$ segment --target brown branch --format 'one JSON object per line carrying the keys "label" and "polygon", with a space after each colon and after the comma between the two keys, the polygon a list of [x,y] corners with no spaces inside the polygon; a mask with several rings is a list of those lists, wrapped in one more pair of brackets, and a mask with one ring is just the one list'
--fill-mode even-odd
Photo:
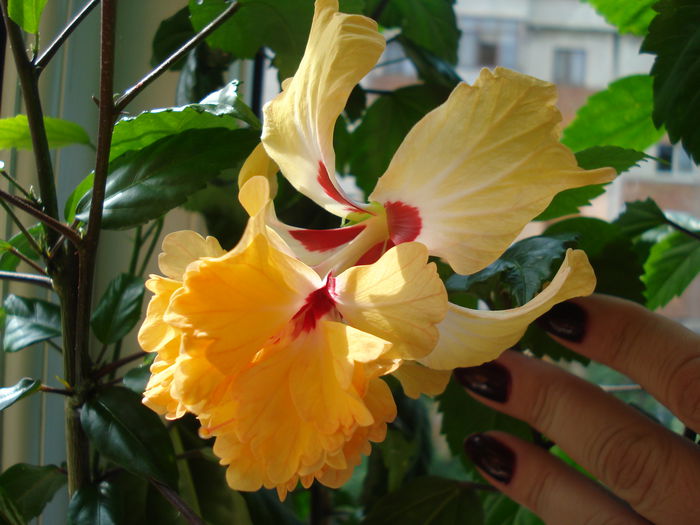
{"label": "brown branch", "polygon": [[34,60],[34,66],[37,74],[40,74],[70,35],[82,22],[93,9],[99,4],[100,0],[90,0],[83,8],[67,25],[48,47],[43,53]]}
{"label": "brown branch", "polygon": [[150,481],[153,485],[170,504],[177,509],[185,520],[191,525],[205,525],[204,520],[194,512],[180,496],[177,492],[161,482],[150,477]]}
{"label": "brown branch", "polygon": [[8,215],[17,226],[28,242],[34,251],[39,255],[44,254],[43,250],[38,244],[30,232],[26,229],[22,223],[5,201],[0,200],[0,206],[5,210]]}
{"label": "brown branch", "polygon": [[50,387],[45,385],[41,385],[39,389],[39,390],[43,392],[59,394],[65,396],[71,396],[73,395],[73,391],[66,389],[61,389]]}
{"label": "brown branch", "polygon": [[117,112],[121,112],[141,91],[178,61],[220,26],[240,8],[239,2],[233,2],[217,17],[187,42],[153,70],[145,76],[118,98],[115,104]]}
{"label": "brown branch", "polygon": [[5,271],[0,271],[0,280],[6,280],[19,282],[23,282],[40,286],[53,290],[53,281],[48,277],[38,275]]}
{"label": "brown branch", "polygon": [[108,364],[96,371],[93,375],[94,378],[97,379],[106,375],[137,359],[145,357],[147,353],[142,351],[124,357],[118,360]]}
{"label": "brown branch", "polygon": [[31,199],[31,195],[5,170],[0,170],[0,175],[2,175],[11,185],[17,189],[23,194],[26,199]]}
{"label": "brown branch", "polygon": [[80,245],[82,240],[76,232],[67,225],[62,223],[43,211],[36,208],[33,202],[0,190],[0,198],[9,203],[19,208],[36,218],[52,230],[61,234],[72,241],[75,245]]}
{"label": "brown branch", "polygon": [[43,268],[29,258],[14,247],[11,247],[7,250],[19,259],[29,265],[35,270],[41,274],[46,276],[47,274],[44,268]]}

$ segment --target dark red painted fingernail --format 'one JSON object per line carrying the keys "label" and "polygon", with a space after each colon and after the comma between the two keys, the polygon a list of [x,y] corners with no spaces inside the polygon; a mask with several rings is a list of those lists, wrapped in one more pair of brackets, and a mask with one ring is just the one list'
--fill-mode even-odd
{"label": "dark red painted fingernail", "polygon": [[581,342],[584,338],[587,320],[587,316],[586,312],[582,307],[575,303],[567,301],[556,305],[543,315],[537,319],[536,323],[544,330],[563,339],[573,342]]}
{"label": "dark red painted fingernail", "polygon": [[479,395],[491,400],[502,403],[507,401],[510,392],[511,376],[507,368],[495,362],[490,362],[479,366],[464,368],[458,368],[454,370],[454,376],[459,383],[469,390]]}
{"label": "dark red painted fingernail", "polygon": [[473,434],[466,439],[464,443],[464,448],[466,453],[477,467],[496,480],[505,484],[511,482],[515,467],[515,455],[512,450],[496,439],[486,434]]}

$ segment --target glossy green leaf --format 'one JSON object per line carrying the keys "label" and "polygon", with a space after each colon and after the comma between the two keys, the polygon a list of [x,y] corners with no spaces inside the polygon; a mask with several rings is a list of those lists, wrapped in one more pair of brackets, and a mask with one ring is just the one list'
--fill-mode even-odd
{"label": "glossy green leaf", "polygon": [[91,323],[94,333],[101,342],[105,344],[115,343],[124,337],[138,322],[141,314],[141,308],[145,289],[142,278],[126,274],[122,274],[111,281],[92,315]]}
{"label": "glossy green leaf", "polygon": [[[460,33],[457,25],[452,0],[393,0],[382,4],[384,5],[379,21],[385,27],[401,27],[402,35],[424,49],[452,64],[457,63],[457,49]],[[367,2],[365,11],[368,15],[372,15],[382,2],[382,0],[374,0]]]}
{"label": "glossy green leaf", "polygon": [[32,345],[61,335],[61,313],[58,305],[47,301],[33,298],[25,298],[12,294],[7,297],[4,302],[4,307],[6,311],[6,318],[3,344],[5,352],[16,352]]}
{"label": "glossy green leaf", "polygon": [[51,501],[55,494],[67,481],[65,473],[60,471],[56,465],[36,466],[23,463],[19,463],[12,466],[0,475],[0,485],[12,499],[23,519],[27,521],[40,515],[47,503]]}
{"label": "glossy green leaf", "polygon": [[436,398],[438,402],[438,408],[442,415],[441,432],[445,437],[453,455],[460,458],[464,464],[471,465],[471,461],[466,458],[463,447],[464,438],[474,433],[492,430],[501,430],[517,436],[528,441],[532,440],[532,433],[528,425],[516,419],[496,411],[480,403],[467,394],[462,386],[451,379],[445,391]]}
{"label": "glossy green leaf", "polygon": [[125,387],[139,394],[143,394],[151,374],[150,371],[150,364],[143,364],[131,369],[124,375],[123,382]]}
{"label": "glossy green leaf", "polygon": [[[150,62],[152,67],[156,67],[167,58],[193,37],[195,33],[189,18],[189,9],[184,7],[173,15],[162,21],[156,31],[152,44],[152,54]],[[183,65],[183,61],[181,60],[170,67],[171,70],[177,70],[181,69]]]}
{"label": "glossy green leaf", "polygon": [[362,525],[383,525],[391,523],[406,525],[482,525],[484,518],[481,502],[475,491],[459,481],[430,476],[414,479],[399,490],[388,494],[379,500],[362,523]]}
{"label": "glossy green leaf", "polygon": [[8,13],[9,17],[25,31],[34,34],[38,32],[42,12],[48,0],[8,0],[7,5]]}
{"label": "glossy green leaf", "polygon": [[235,129],[239,127],[239,120],[257,129],[260,129],[260,122],[250,109],[237,94],[238,81],[234,81],[203,99],[200,103],[177,107],[158,109],[144,112],[136,116],[122,119],[115,125],[110,156],[112,160],[131,150],[140,150],[163,138],[181,133],[187,130],[217,128]]}
{"label": "glossy green leaf", "polygon": [[496,493],[486,494],[482,497],[485,517],[484,525],[544,525],[544,522],[528,509],[513,501],[503,494]]}
{"label": "glossy green leaf", "polygon": [[642,45],[641,51],[657,55],[651,71],[653,78],[654,106],[653,119],[657,126],[665,125],[672,142],[682,141],[685,148],[692,156],[696,162],[700,162],[700,97],[698,97],[698,87],[700,83],[700,3],[696,0],[662,0],[653,6],[659,13],[649,26],[649,33]]}
{"label": "glossy green leaf", "polygon": [[78,204],[83,197],[91,190],[94,183],[94,172],[92,172],[87,176],[77,185],[69,196],[64,206],[64,217],[68,223],[72,223],[75,218],[75,216]]}
{"label": "glossy green leaf", "polygon": [[659,308],[665,305],[676,296],[680,296],[700,272],[700,240],[681,232],[673,232],[654,245],[644,266],[645,273],[643,279],[646,285],[646,305],[651,309]]}
{"label": "glossy green leaf", "polygon": [[[59,148],[74,144],[91,145],[89,137],[84,129],[76,123],[52,117],[43,117],[50,149]],[[8,149],[12,148],[33,150],[29,127],[26,115],[17,115],[9,118],[0,119],[0,149]]]}
{"label": "glossy green leaf", "polygon": [[537,294],[546,282],[550,281],[564,257],[566,249],[574,245],[575,234],[568,234],[554,237],[537,236],[524,239],[515,243],[505,251],[501,257],[483,270],[468,276],[455,274],[446,280],[447,292],[471,292],[487,300],[490,293],[495,291],[501,295],[506,294],[513,300],[512,304],[502,305],[510,308],[523,305]]}
{"label": "glossy green leaf", "polygon": [[664,213],[652,198],[648,198],[644,201],[626,202],[625,209],[615,221],[615,222],[624,234],[631,238],[640,235],[645,232],[654,228],[667,224],[668,222]]}
{"label": "glossy green leaf", "polygon": [[[134,227],[161,216],[171,209],[181,204],[196,191],[204,187],[207,181],[246,157],[258,143],[258,132],[246,129],[234,130],[213,128],[209,129],[194,129],[164,138],[139,151],[128,152],[111,162],[103,210],[103,227],[110,229],[122,229]],[[91,199],[91,191],[78,204],[76,217],[84,221],[88,216]]]}
{"label": "glossy green leaf", "polygon": [[640,36],[645,35],[648,29],[649,24],[654,17],[655,13],[651,6],[659,0],[587,0],[609,23],[617,27],[620,33],[631,33]]}
{"label": "glossy green leaf", "polygon": [[[613,167],[619,175],[637,165],[639,162],[648,158],[643,152],[611,146],[603,146],[585,149],[576,153],[577,162],[580,167],[589,170],[604,167]],[[567,215],[579,213],[579,208],[590,204],[591,200],[605,192],[605,185],[597,184],[565,190],[556,195],[550,204],[535,220],[549,220]]]}
{"label": "glossy green leaf", "polygon": [[0,487],[0,522],[4,525],[26,525],[26,521],[22,517],[16,506],[4,488]]}
{"label": "glossy green leaf", "polygon": [[445,93],[441,90],[437,91],[427,85],[418,85],[398,89],[388,94],[382,95],[368,108],[362,121],[352,134],[352,149],[353,155],[350,160],[350,172],[357,177],[358,184],[368,195],[374,187],[379,176],[383,174],[395,152],[410,129],[426,114],[445,100]]}
{"label": "glossy green leaf", "polygon": [[122,506],[119,498],[111,483],[105,481],[95,485],[88,485],[78,490],[72,497],[68,507],[67,525],[120,525],[124,523],[126,508]]}
{"label": "glossy green leaf", "polygon": [[173,487],[177,487],[177,469],[172,445],[167,431],[156,414],[141,403],[141,396],[127,389],[119,387],[111,387],[100,392],[93,398],[87,401],[81,411],[81,423],[90,441],[104,457],[120,465],[131,472],[149,478],[155,478]]}
{"label": "glossy green leaf", "polygon": [[[0,247],[0,270],[7,271],[15,271],[20,263],[20,259],[8,251],[8,247],[12,247],[27,257],[32,260],[38,260],[39,256],[27,240],[23,233],[20,232],[12,237],[9,241],[1,241],[4,243]],[[37,224],[27,229],[27,230],[37,242],[41,246],[43,242],[44,234],[44,229],[41,224]]]}
{"label": "glossy green leaf", "polygon": [[[41,385],[41,381],[29,378],[24,378],[11,387],[0,388],[0,411],[12,405],[21,399],[39,390]],[[0,476],[0,486],[2,483],[2,476]]]}
{"label": "glossy green leaf", "polygon": [[630,239],[624,235],[618,226],[598,219],[590,218],[574,218],[558,222],[547,228],[543,235],[577,234],[577,246],[586,252],[597,277],[596,292],[614,295],[641,303],[644,303],[644,286],[640,278],[643,272],[642,263]]}
{"label": "glossy green leaf", "polygon": [[591,96],[583,107],[579,109],[574,120],[564,131],[562,142],[574,151],[578,151],[597,146],[615,146],[641,151],[656,143],[663,135],[664,131],[656,128],[652,119],[652,113],[654,106],[652,88],[652,79],[647,75],[633,75],[614,81],[604,90]]}

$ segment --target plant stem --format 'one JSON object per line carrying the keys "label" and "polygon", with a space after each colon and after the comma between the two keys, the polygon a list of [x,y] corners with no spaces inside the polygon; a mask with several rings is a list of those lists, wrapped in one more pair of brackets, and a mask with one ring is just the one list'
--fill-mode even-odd
{"label": "plant stem", "polygon": [[4,170],[0,170],[0,175],[2,175],[11,185],[17,189],[23,194],[26,199],[31,199],[31,195],[7,172]]}
{"label": "plant stem", "polygon": [[73,392],[69,390],[65,389],[61,389],[50,387],[45,385],[41,385],[39,389],[40,391],[48,393],[53,393],[62,395],[66,396],[70,396],[73,395]]}
{"label": "plant stem", "polygon": [[331,502],[329,490],[315,481],[310,488],[311,498],[310,520],[309,521],[310,525],[330,525],[331,521],[332,502]]}
{"label": "plant stem", "polygon": [[163,496],[167,500],[179,511],[184,519],[191,525],[205,525],[205,523],[187,504],[179,495],[179,494],[166,485],[156,480],[152,479],[150,481],[153,485]]}
{"label": "plant stem", "polygon": [[[42,106],[38,88],[38,78],[36,70],[27,56],[21,30],[17,24],[9,18],[7,0],[0,0],[0,8],[11,47],[19,79],[26,111],[32,142],[40,195],[44,211],[51,218],[58,219],[58,205],[54,177],[47,136],[44,123]],[[51,244],[57,236],[52,231],[47,232]]]}
{"label": "plant stem", "polygon": [[[46,212],[36,208],[33,202],[0,190],[0,199],[10,203],[36,218],[49,228],[49,233],[60,233],[77,245],[81,244],[81,239],[77,233],[69,226],[60,222],[51,216]],[[50,241],[55,242],[59,236],[54,235]]]}
{"label": "plant stem", "polygon": [[133,361],[146,356],[148,353],[141,351],[130,355],[108,364],[98,370],[94,374],[94,378],[97,379],[106,375]]}
{"label": "plant stem", "polygon": [[5,210],[8,215],[17,226],[26,239],[29,244],[38,256],[44,254],[42,249],[28,230],[27,230],[19,219],[9,206],[2,200],[0,200],[0,206]]}
{"label": "plant stem", "polygon": [[0,271],[0,280],[7,280],[27,283],[41,286],[53,290],[53,283],[51,278],[39,275],[30,274],[6,271]]}
{"label": "plant stem", "polygon": [[8,251],[16,257],[22,261],[29,265],[40,274],[47,276],[46,271],[40,266],[15,248],[11,247]]}
{"label": "plant stem", "polygon": [[673,221],[666,219],[667,224],[678,231],[683,233],[695,239],[696,240],[700,240],[700,233],[689,230]]}
{"label": "plant stem", "polygon": [[146,87],[157,78],[170,68],[170,66],[179,60],[220,26],[240,8],[239,2],[233,2],[217,17],[187,42],[153,70],[120,96],[115,103],[116,111],[120,112]]}
{"label": "plant stem", "polygon": [[35,59],[34,66],[37,74],[40,74],[70,35],[82,22],[93,9],[99,4],[100,0],[90,0],[83,8],[68,24],[40,56]]}

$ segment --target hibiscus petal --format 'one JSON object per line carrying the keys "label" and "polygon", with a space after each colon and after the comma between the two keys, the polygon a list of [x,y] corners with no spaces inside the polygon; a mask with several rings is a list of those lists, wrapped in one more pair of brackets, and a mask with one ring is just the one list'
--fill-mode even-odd
{"label": "hibiscus petal", "polygon": [[163,252],[158,257],[159,268],[164,275],[176,280],[181,281],[188,265],[201,257],[219,257],[225,253],[216,239],[210,236],[205,238],[193,231],[184,230],[168,234],[164,239],[162,245]]}
{"label": "hibiscus petal", "polygon": [[295,188],[331,212],[342,217],[353,211],[362,211],[359,204],[351,200],[342,190],[335,178],[335,156],[332,143],[334,125],[346,102],[352,89],[374,65],[385,47],[384,38],[378,33],[375,21],[362,16],[338,13],[338,0],[318,0],[304,56],[294,77],[283,84],[283,92],[265,106],[262,141],[268,153]]}
{"label": "hibiscus petal", "polygon": [[578,168],[574,155],[559,142],[560,112],[555,108],[556,90],[554,85],[501,67],[492,72],[484,69],[474,85],[459,84],[445,103],[424,117],[407,135],[369,199],[386,205],[389,224],[397,225],[391,233],[398,241],[413,240],[424,243],[432,255],[444,257],[457,273],[472,274],[493,262],[511,243],[527,223],[545,209],[555,195],[564,189],[611,181],[616,173],[611,167],[587,171]]}
{"label": "hibiscus petal", "polygon": [[394,347],[390,354],[411,359],[425,356],[431,351],[437,341],[438,333],[435,325],[441,321],[447,309],[447,296],[444,286],[437,273],[435,265],[427,262],[427,249],[420,243],[404,243],[387,251],[377,262],[371,265],[352,267],[337,277],[335,291],[336,307],[347,323],[362,331],[369,333],[393,343]]}
{"label": "hibiscus petal", "polygon": [[180,331],[164,322],[163,317],[173,294],[181,287],[181,282],[161,277],[153,274],[145,285],[148,290],[154,293],[148,305],[146,317],[138,333],[138,342],[143,349],[148,352],[158,352],[162,358],[173,362],[179,353]]}
{"label": "hibiscus petal", "polygon": [[476,366],[496,358],[504,351],[516,343],[525,332],[529,324],[558,303],[576,297],[588,295],[594,291],[596,281],[594,273],[584,252],[580,250],[568,250],[565,259],[553,280],[543,291],[526,304],[517,308],[497,311],[473,310],[450,304],[448,312],[443,322],[439,325],[440,339],[434,351],[419,361],[430,368],[444,370],[460,367]]}
{"label": "hibiscus petal", "polygon": [[278,189],[276,174],[277,176],[278,167],[267,154],[261,142],[251,153],[244,163],[240,170],[238,178],[238,185],[239,189],[243,187],[247,181],[256,176],[263,176],[268,180],[269,184],[268,192],[270,198],[274,198]]}
{"label": "hibiscus petal", "polygon": [[410,361],[405,361],[393,374],[400,382],[405,394],[409,397],[416,399],[422,394],[426,394],[430,396],[438,395],[444,391],[450,379],[451,372],[447,370],[435,370]]}

